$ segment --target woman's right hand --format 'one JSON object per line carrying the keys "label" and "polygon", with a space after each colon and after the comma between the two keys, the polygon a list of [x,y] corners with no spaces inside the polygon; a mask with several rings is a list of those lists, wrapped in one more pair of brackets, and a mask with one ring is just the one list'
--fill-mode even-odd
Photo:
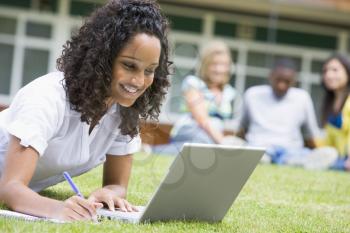
{"label": "woman's right hand", "polygon": [[64,201],[60,202],[60,206],[57,212],[57,209],[56,212],[56,217],[54,214],[54,218],[65,221],[73,221],[92,220],[96,220],[97,216],[96,209],[101,208],[103,207],[102,203],[96,203],[75,195],[71,197]]}

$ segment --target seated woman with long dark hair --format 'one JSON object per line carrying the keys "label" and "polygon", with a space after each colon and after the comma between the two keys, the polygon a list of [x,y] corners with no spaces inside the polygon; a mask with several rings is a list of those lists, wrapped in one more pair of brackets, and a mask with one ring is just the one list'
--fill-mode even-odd
{"label": "seated woman with long dark hair", "polygon": [[327,59],[323,67],[322,83],[325,90],[325,97],[323,105],[322,120],[323,127],[325,128],[326,135],[325,139],[320,142],[320,146],[332,146],[338,151],[338,158],[331,167],[333,169],[350,171],[350,161],[349,157],[350,153],[350,98],[350,62],[344,55],[336,54]]}

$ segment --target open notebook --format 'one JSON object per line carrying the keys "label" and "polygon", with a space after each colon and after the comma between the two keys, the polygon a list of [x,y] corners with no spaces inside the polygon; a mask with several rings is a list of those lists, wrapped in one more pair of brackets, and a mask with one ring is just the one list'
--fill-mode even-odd
{"label": "open notebook", "polygon": [[45,221],[59,223],[64,223],[64,221],[62,221],[55,219],[44,218],[30,215],[17,212],[8,210],[0,210],[0,216],[2,217],[16,219],[28,221]]}
{"label": "open notebook", "polygon": [[[98,220],[106,219],[115,220],[119,220],[123,221],[124,220],[130,222],[134,222],[136,223],[141,214],[144,210],[144,206],[136,206],[136,208],[140,211],[138,212],[130,212],[128,213],[120,211],[117,210],[113,212],[107,209],[101,209],[97,210],[97,214]],[[44,221],[56,223],[64,223],[66,222],[60,220],[48,218],[39,217],[31,215],[21,213],[9,210],[4,210],[0,209],[0,217],[2,217],[27,221]],[[136,221],[132,221],[133,218]]]}
{"label": "open notebook", "polygon": [[[113,212],[105,209],[98,210],[98,217],[103,218],[127,221],[133,223],[139,223],[159,221],[180,220],[191,220],[211,222],[217,222],[222,220],[242,189],[244,185],[252,173],[264,153],[264,149],[260,148],[244,147],[240,147],[206,144],[196,144],[186,143],[179,154],[174,160],[168,172],[148,203],[146,207],[138,207],[140,212],[125,212],[117,211]],[[11,213],[11,217],[24,217],[28,220],[43,220],[32,216],[20,215],[10,212],[5,212],[5,214]],[[42,219],[48,221],[57,221],[49,219]]]}

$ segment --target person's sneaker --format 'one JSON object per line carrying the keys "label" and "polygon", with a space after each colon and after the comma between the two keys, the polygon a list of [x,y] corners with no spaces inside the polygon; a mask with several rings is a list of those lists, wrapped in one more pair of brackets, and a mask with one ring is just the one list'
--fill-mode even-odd
{"label": "person's sneaker", "polygon": [[305,169],[314,170],[324,170],[328,169],[333,165],[336,160],[338,156],[337,150],[331,147],[322,147],[312,150],[305,158],[304,163],[303,165]]}

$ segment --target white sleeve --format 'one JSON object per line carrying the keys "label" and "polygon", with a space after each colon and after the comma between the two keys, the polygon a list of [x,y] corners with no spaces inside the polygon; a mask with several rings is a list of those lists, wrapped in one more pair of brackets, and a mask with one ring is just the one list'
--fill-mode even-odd
{"label": "white sleeve", "polygon": [[47,147],[49,139],[51,139],[59,126],[60,118],[59,114],[61,114],[63,119],[64,110],[62,113],[58,113],[64,108],[59,102],[55,95],[54,90],[49,87],[37,85],[29,85],[20,90],[15,97],[9,108],[9,116],[4,127],[8,132],[10,134],[20,139],[20,144],[26,147],[31,146],[38,152],[41,157]]}
{"label": "white sleeve", "polygon": [[198,90],[198,91],[202,90],[206,86],[204,82],[199,78],[195,76],[191,75],[185,78],[182,83],[181,88],[182,93],[184,93],[192,89]]}
{"label": "white sleeve", "polygon": [[121,156],[135,153],[139,151],[141,147],[141,140],[140,135],[138,135],[133,138],[127,135],[118,135],[114,140],[113,144],[112,145],[107,152],[107,154],[112,155]]}

